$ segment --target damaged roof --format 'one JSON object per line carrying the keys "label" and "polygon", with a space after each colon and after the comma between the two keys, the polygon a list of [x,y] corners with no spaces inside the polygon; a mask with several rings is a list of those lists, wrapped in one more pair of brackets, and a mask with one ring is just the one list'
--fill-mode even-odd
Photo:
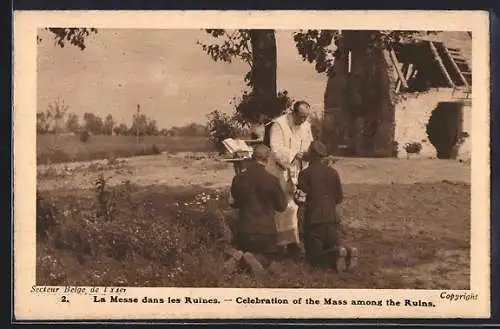
{"label": "damaged roof", "polygon": [[472,51],[471,32],[461,31],[445,31],[443,32],[438,32],[435,34],[424,35],[418,37],[419,39],[437,42],[441,42],[448,48],[459,49],[463,56],[467,61],[470,67],[472,64]]}
{"label": "damaged roof", "polygon": [[397,81],[396,91],[422,91],[428,88],[437,88],[442,87],[457,88],[469,90],[472,84],[472,49],[471,34],[465,31],[447,31],[443,32],[435,32],[430,34],[423,32],[415,36],[416,42],[401,44],[395,48],[391,56],[391,60],[396,68],[395,73]]}

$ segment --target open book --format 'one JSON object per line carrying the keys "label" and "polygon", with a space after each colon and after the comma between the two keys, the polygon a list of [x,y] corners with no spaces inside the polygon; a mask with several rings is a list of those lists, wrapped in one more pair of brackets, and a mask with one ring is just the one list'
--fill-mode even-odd
{"label": "open book", "polygon": [[222,142],[225,148],[230,155],[234,157],[241,158],[246,158],[251,157],[251,156],[253,152],[253,148],[247,144],[244,140],[238,139],[228,138],[222,141]]}

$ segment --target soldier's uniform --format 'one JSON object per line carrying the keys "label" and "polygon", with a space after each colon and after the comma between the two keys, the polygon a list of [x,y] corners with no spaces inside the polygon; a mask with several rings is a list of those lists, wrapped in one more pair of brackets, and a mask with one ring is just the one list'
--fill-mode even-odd
{"label": "soldier's uniform", "polygon": [[357,259],[357,250],[349,248],[347,251],[341,244],[340,237],[340,219],[336,207],[343,201],[343,192],[340,178],[338,172],[321,159],[327,154],[324,146],[321,142],[314,141],[311,145],[308,154],[310,162],[308,167],[300,172],[298,182],[298,189],[305,194],[305,199],[303,219],[304,244],[308,260],[315,265],[326,266],[334,264],[338,270],[343,270],[350,264],[345,264],[346,258],[349,252],[355,253]]}
{"label": "soldier's uniform", "polygon": [[[277,233],[274,219],[276,212],[283,212],[287,206],[287,199],[281,187],[278,179],[266,170],[265,165],[257,162],[248,163],[247,169],[234,177],[231,185],[232,207],[238,209],[238,218],[235,223],[235,234],[234,241],[237,248],[243,251],[253,253],[261,263],[268,263],[267,260],[278,256],[279,252],[277,245]],[[260,160],[268,159],[271,150],[265,145],[260,145],[255,148],[253,157]]]}

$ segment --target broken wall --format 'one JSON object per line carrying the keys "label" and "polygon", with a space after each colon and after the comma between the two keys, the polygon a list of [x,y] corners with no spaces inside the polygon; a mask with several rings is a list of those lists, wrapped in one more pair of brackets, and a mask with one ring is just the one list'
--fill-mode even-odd
{"label": "broken wall", "polygon": [[[431,144],[427,135],[426,127],[432,114],[432,111],[437,107],[438,103],[449,101],[454,102],[459,100],[452,98],[453,88],[441,88],[431,90],[423,93],[401,94],[400,99],[395,108],[395,140],[398,144],[398,157],[405,158],[408,156],[404,148],[405,143],[420,142],[422,146],[420,154],[411,155],[411,157],[424,158],[432,158],[436,157],[436,148]],[[470,106],[466,105],[463,108],[463,113],[462,130],[470,135],[471,123],[471,115]],[[470,158],[470,137],[467,137],[458,149],[458,158],[466,160]]]}
{"label": "broken wall", "polygon": [[[426,126],[432,112],[439,102],[458,101],[452,97],[452,89],[448,88],[432,89],[426,92],[408,94],[404,93],[396,94],[395,89],[398,76],[388,52],[368,48],[366,37],[370,31],[344,31],[344,42],[339,45],[339,55],[335,61],[335,76],[328,78],[325,94],[325,115],[324,130],[330,130],[325,141],[331,153],[341,155],[387,157],[394,156],[405,157],[404,143],[421,142],[422,148],[419,157],[436,157],[436,150],[427,137]],[[463,49],[465,45],[470,44],[470,39],[466,32],[451,32],[438,35],[436,40],[444,40],[452,46]],[[470,158],[470,138],[466,138],[459,150],[458,158]],[[463,129],[470,134],[470,107],[463,107]],[[351,49],[351,72],[348,72],[347,57]],[[347,154],[338,148],[339,143],[350,149]],[[466,46],[463,57],[470,59]]]}

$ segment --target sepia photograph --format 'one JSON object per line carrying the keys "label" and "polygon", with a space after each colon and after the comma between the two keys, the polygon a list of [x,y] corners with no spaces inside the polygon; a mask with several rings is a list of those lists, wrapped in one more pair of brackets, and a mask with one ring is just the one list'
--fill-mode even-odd
{"label": "sepia photograph", "polygon": [[[98,285],[216,287],[469,289],[470,257],[470,200],[471,34],[466,31],[440,32],[429,31],[239,30],[167,30],[40,29],[37,59],[37,285]],[[349,259],[348,251],[353,251],[355,271],[313,266],[312,259],[321,258],[335,266],[337,258]],[[309,150],[323,158],[330,166],[302,157]],[[294,192],[303,190],[302,201],[294,197]],[[317,170],[307,169],[311,161],[317,162]]]}
{"label": "sepia photograph", "polygon": [[[472,84],[484,84],[484,75],[476,79],[473,47],[474,29],[412,28],[322,28],[299,25],[295,28],[249,27],[242,21],[222,26],[152,28],[73,24],[36,26],[36,39],[30,49],[37,49],[32,95],[37,122],[29,126],[35,154],[28,159],[36,170],[32,193],[37,195],[32,215],[33,266],[34,281],[22,289],[39,292],[79,292],[78,287],[103,287],[119,294],[129,288],[215,288],[300,289],[360,289],[420,291],[436,290],[440,300],[451,300],[461,291],[463,300],[478,299],[472,283],[472,237],[475,220],[472,214],[473,135],[490,128],[474,126],[474,117],[489,110],[485,103],[477,103]],[[339,305],[382,306],[390,303],[378,297],[352,301],[326,293],[332,298],[321,298],[321,304]],[[287,300],[261,294],[235,298],[238,304],[287,304]],[[408,307],[436,307],[436,302],[407,295],[400,302]],[[140,303],[175,303],[170,297],[138,295]],[[213,303],[208,295],[179,298],[186,304]],[[111,295],[111,303],[138,303],[125,294],[122,301]],[[107,296],[88,294],[93,303],[109,301]]]}

